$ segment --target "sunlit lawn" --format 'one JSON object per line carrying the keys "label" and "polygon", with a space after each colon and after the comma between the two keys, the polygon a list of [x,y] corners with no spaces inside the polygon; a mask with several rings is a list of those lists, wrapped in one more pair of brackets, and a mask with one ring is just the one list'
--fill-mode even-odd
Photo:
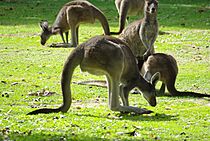
{"label": "sunlit lawn", "polygon": [[[35,0],[31,1],[25,0],[2,0],[0,3],[0,107],[0,140],[14,140],[18,141],[27,140],[43,140],[135,140],[200,140],[208,141],[210,137],[210,106],[209,99],[205,98],[175,97],[161,96],[157,98],[158,103],[156,107],[150,107],[141,95],[130,95],[130,105],[146,108],[155,112],[153,114],[137,116],[131,115],[121,115],[117,112],[112,112],[108,107],[108,100],[107,89],[103,88],[78,85],[72,84],[73,103],[69,111],[65,114],[61,113],[43,115],[27,116],[25,115],[36,108],[45,107],[58,107],[62,102],[62,98],[60,86],[60,77],[64,62],[73,48],[49,48],[48,45],[62,41],[59,35],[51,37],[46,46],[41,46],[39,35],[41,31],[38,24],[42,19],[47,20],[52,24],[59,9],[68,0]],[[155,44],[156,48],[156,52],[163,52],[173,55],[177,60],[179,67],[179,72],[176,83],[176,89],[183,91],[193,91],[210,94],[210,47],[210,7],[208,0],[197,1],[195,0],[161,0],[159,3],[159,13],[158,15],[160,30],[168,34],[159,35]],[[89,0],[103,11],[109,21],[111,30],[118,31],[118,25],[117,12],[114,4],[114,0]],[[96,35],[101,35],[103,31],[98,21],[94,24],[85,24],[81,25],[79,33],[79,39],[81,43]],[[90,80],[97,79],[104,80],[104,78],[83,73],[77,68],[73,77],[73,81]],[[54,92],[51,96],[32,96],[29,94],[36,94],[43,91]],[[137,19],[139,17],[132,17],[130,21]]]}

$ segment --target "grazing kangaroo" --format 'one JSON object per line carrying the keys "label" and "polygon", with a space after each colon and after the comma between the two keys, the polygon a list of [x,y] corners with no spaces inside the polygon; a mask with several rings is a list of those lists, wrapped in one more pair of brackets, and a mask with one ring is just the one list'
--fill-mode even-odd
{"label": "grazing kangaroo", "polygon": [[120,34],[123,30],[125,27],[126,20],[127,16],[138,15],[141,13],[143,13],[144,6],[145,0],[115,0],[115,4],[119,15],[119,31],[117,32],[111,32],[111,34],[116,35]]}
{"label": "grazing kangaroo", "polygon": [[140,58],[146,58],[144,57],[149,55],[147,54],[153,54],[154,52],[154,43],[157,37],[158,33],[157,11],[158,9],[158,1],[156,0],[145,0],[144,14],[144,18],[140,20],[134,22],[128,25],[119,36],[119,38],[128,44],[128,45],[131,49],[135,57]]}
{"label": "grazing kangaroo", "polygon": [[[156,85],[157,81],[162,81],[162,85],[160,89],[160,93],[163,94],[164,94],[165,90],[165,85],[172,96],[184,96],[203,97],[210,97],[210,95],[206,94],[202,94],[193,92],[182,92],[178,91],[175,87],[175,83],[178,72],[178,68],[176,60],[170,55],[165,54],[161,53],[157,53],[148,57],[148,58],[143,64],[141,68],[141,73],[147,81],[148,81],[152,80],[154,86]],[[156,79],[151,78],[153,77],[154,75]]]}
{"label": "grazing kangaroo", "polygon": [[[178,72],[178,68],[176,60],[170,55],[165,54],[161,53],[156,53],[149,56],[148,59],[141,63],[139,63],[144,65],[139,66],[141,74],[148,82],[152,82],[155,88],[155,86],[158,81],[162,81],[162,84],[160,89],[159,92],[163,96],[165,92],[165,88],[166,86],[171,96],[183,96],[202,97],[210,97],[210,94],[203,94],[192,92],[182,92],[178,91],[175,87],[175,83]],[[94,81],[83,81],[76,83],[79,84],[84,85],[88,85],[102,87],[106,87],[106,82],[104,81],[92,80]]]}
{"label": "grazing kangaroo", "polygon": [[[63,6],[59,12],[54,23],[51,28],[48,26],[48,22],[46,21],[41,22],[40,25],[43,31],[42,30],[41,37],[41,43],[43,46],[50,37],[51,36],[56,34],[60,34],[62,39],[64,43],[68,43],[68,37],[69,31],[71,28],[71,38],[72,46],[76,47],[78,43],[78,35],[79,25],[82,23],[94,23],[96,18],[97,19],[99,20],[103,28],[106,35],[110,34],[109,24],[108,24],[107,20],[102,11],[101,11],[96,7],[87,1],[81,0],[76,0],[68,3]],[[65,33],[66,37],[66,42],[64,39],[63,33]]]}
{"label": "grazing kangaroo", "polygon": [[[140,75],[139,70],[136,63],[136,60],[132,53],[125,43],[118,39],[113,37],[107,36],[96,36],[85,42],[73,50],[68,58],[65,63],[62,75],[61,84],[63,96],[63,105],[56,109],[39,109],[28,113],[29,115],[33,114],[44,113],[67,112],[71,105],[72,99],[70,85],[72,78],[73,73],[75,68],[79,65],[82,71],[86,71],[92,74],[99,75],[105,75],[107,79],[108,85],[109,103],[109,107],[112,111],[129,112],[133,112],[139,114],[147,114],[152,112],[145,109],[141,109],[136,107],[129,106],[128,99],[128,93],[132,88],[137,87],[142,91],[144,97],[148,102],[152,106],[156,106],[156,94],[153,84],[149,83]],[[124,106],[120,105],[119,96],[121,97]]]}

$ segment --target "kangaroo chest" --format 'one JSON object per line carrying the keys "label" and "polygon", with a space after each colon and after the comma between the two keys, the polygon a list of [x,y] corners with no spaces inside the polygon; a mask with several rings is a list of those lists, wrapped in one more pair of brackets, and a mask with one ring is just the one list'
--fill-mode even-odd
{"label": "kangaroo chest", "polygon": [[142,56],[143,56],[143,55],[146,51],[146,49],[143,44],[140,38],[139,32],[140,28],[140,25],[136,23],[130,25],[125,29],[123,31],[120,35],[119,38],[128,44],[133,53],[135,57]]}
{"label": "kangaroo chest", "polygon": [[157,32],[157,25],[155,24],[148,23],[150,24],[145,23],[147,24],[142,24],[144,25],[140,28],[144,28],[143,31],[145,32],[145,36],[148,42],[150,42],[152,40],[154,40],[152,39],[156,36]]}

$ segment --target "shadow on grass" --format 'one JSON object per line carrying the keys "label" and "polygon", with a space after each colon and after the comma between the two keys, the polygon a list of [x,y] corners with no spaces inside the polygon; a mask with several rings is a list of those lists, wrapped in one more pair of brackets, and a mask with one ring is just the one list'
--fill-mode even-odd
{"label": "shadow on grass", "polygon": [[101,116],[101,115],[99,116],[91,114],[75,114],[78,116],[90,117],[97,118],[114,119],[117,120],[125,120],[140,121],[158,121],[156,122],[161,121],[171,121],[178,120],[178,115],[170,115],[155,113],[153,113],[149,115],[140,115],[124,114],[117,114],[113,117],[114,116]]}
{"label": "shadow on grass", "polygon": [[171,121],[178,120],[178,115],[171,115],[155,113],[155,115],[150,115],[152,116],[148,115],[144,116],[146,115],[141,116],[143,115],[132,115],[134,116],[127,115],[123,116],[122,120],[127,120],[140,121],[138,120],[143,121],[157,121],[155,122],[162,121]]}

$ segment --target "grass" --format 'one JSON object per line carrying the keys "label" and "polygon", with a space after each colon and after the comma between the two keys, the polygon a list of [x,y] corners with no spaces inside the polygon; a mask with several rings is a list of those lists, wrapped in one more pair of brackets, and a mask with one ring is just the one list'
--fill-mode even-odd
{"label": "grass", "polygon": [[[129,100],[131,105],[146,108],[155,111],[150,115],[135,116],[133,115],[121,115],[117,112],[113,112],[108,108],[107,93],[107,89],[95,87],[72,85],[73,102],[70,110],[66,113],[61,113],[44,115],[26,116],[26,114],[35,108],[44,107],[57,107],[62,103],[62,99],[60,87],[60,76],[64,62],[72,49],[66,48],[54,48],[44,47],[40,45],[40,39],[39,35],[40,31],[38,24],[40,20],[46,19],[52,24],[59,9],[68,0],[35,0],[31,1],[23,0],[1,0],[0,5],[0,100],[0,140],[11,140],[22,141],[35,140],[39,141],[52,140],[118,140],[186,140],[196,141],[198,140],[207,141],[210,137],[210,114],[209,99],[202,98],[178,97],[170,97],[162,96],[157,98],[159,104],[155,107],[150,107],[142,96],[136,95],[131,95]],[[197,0],[161,0],[159,6],[159,12],[158,17],[161,30],[169,34],[159,35],[155,44],[156,48],[156,52],[163,52],[173,55],[177,60],[179,67],[179,72],[176,83],[176,88],[179,90],[193,91],[210,94],[210,63],[209,51],[210,33],[210,14],[209,1],[205,0],[201,1]],[[89,0],[104,11],[109,22],[112,31],[118,31],[117,11],[112,0]],[[95,35],[102,34],[102,28],[97,21],[94,25],[86,24],[81,25],[79,38],[81,43]],[[99,77],[80,72],[78,67],[74,74],[73,81],[92,79],[104,79],[103,77]],[[29,93],[33,93],[42,90],[54,92],[53,96],[30,96]],[[48,45],[54,42],[61,42],[60,36],[54,36],[48,41]],[[137,17],[132,17],[131,20],[137,19]]]}

